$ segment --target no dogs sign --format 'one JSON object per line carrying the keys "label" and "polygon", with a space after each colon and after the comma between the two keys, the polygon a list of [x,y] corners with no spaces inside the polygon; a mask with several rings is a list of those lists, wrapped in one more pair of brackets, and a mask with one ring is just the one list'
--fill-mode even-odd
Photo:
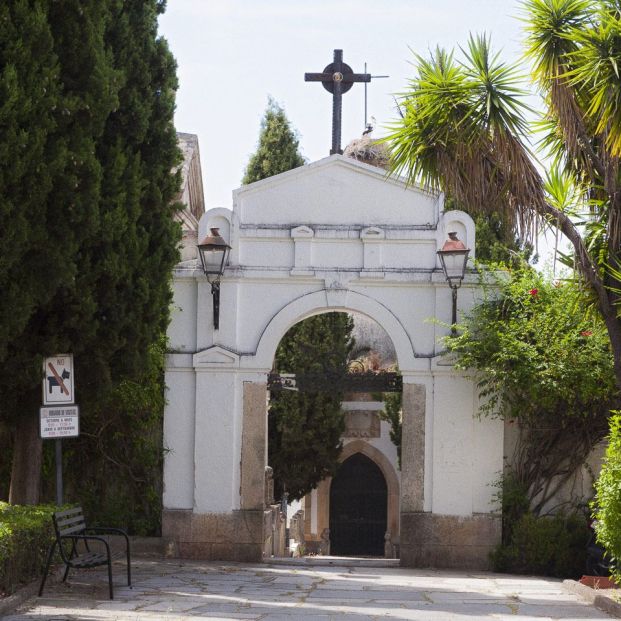
{"label": "no dogs sign", "polygon": [[45,359],[44,364],[43,397],[43,405],[68,404],[74,403],[74,385],[73,356],[70,354],[61,354]]}

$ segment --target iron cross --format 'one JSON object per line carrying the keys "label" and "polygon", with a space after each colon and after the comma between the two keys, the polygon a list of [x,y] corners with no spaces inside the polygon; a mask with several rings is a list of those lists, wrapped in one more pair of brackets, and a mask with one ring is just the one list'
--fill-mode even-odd
{"label": "iron cross", "polygon": [[325,67],[322,73],[305,73],[305,81],[320,81],[326,90],[333,94],[332,147],[330,151],[331,155],[337,153],[342,155],[341,144],[341,123],[342,95],[352,88],[354,82],[371,82],[371,75],[366,73],[362,74],[355,74],[349,65],[343,63],[343,50],[336,49],[334,52],[334,61]]}

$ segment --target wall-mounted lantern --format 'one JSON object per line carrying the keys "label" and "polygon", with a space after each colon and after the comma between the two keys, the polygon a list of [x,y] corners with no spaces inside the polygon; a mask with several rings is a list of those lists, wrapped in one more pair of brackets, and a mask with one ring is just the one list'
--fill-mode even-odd
{"label": "wall-mounted lantern", "polygon": [[457,313],[457,290],[461,285],[465,275],[468,257],[470,251],[458,237],[456,232],[448,232],[449,239],[445,241],[441,249],[437,251],[445,277],[452,291],[452,322],[451,333],[454,337],[456,333]]}
{"label": "wall-mounted lantern", "polygon": [[211,287],[213,306],[213,323],[214,329],[219,330],[220,279],[223,274],[231,248],[220,235],[218,228],[210,228],[211,234],[205,237],[198,245],[199,255],[203,270]]}

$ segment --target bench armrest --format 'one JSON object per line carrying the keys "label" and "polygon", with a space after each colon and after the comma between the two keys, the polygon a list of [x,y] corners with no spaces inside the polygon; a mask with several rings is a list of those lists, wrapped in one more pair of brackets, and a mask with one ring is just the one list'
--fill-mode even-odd
{"label": "bench armrest", "polygon": [[72,534],[68,535],[60,535],[59,540],[90,540],[103,542],[108,548],[108,543],[106,539],[102,537],[93,535],[81,534]]}
{"label": "bench armrest", "polygon": [[72,534],[70,535],[62,535],[58,537],[59,546],[61,555],[65,563],[69,562],[71,558],[67,559],[62,544],[62,540],[72,541],[72,553],[77,549],[75,548],[77,541],[84,541],[87,547],[89,541],[97,541],[103,543],[106,549],[107,558],[111,558],[109,542],[105,538],[93,535],[77,534]]}
{"label": "bench armrest", "polygon": [[92,532],[93,533],[98,533],[104,535],[122,536],[125,539],[128,558],[130,553],[130,542],[128,534],[123,530],[118,528],[100,527],[86,527],[83,532],[86,533]]}
{"label": "bench armrest", "polygon": [[88,527],[84,529],[84,533],[94,532],[92,533],[111,534],[115,534],[123,536],[126,538],[128,538],[127,532],[122,529],[117,528],[101,527]]}

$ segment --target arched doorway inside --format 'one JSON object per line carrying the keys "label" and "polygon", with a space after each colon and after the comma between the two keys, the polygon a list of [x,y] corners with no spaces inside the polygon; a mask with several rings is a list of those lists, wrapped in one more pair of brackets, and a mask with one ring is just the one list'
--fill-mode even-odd
{"label": "arched doorway inside", "polygon": [[370,459],[361,453],[356,453],[343,462],[332,480],[330,490],[330,532],[331,554],[343,556],[384,556],[384,538],[387,528],[387,501],[388,497],[386,480],[380,468]]}

